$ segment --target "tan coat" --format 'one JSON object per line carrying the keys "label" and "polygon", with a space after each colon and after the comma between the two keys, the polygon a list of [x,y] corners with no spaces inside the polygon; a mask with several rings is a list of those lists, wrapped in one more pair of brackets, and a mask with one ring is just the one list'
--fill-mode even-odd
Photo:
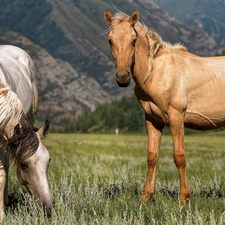
{"label": "tan coat", "polygon": [[191,54],[182,45],[171,45],[162,41],[161,37],[138,22],[139,18],[139,13],[135,9],[130,18],[122,13],[117,13],[114,18],[107,9],[104,14],[106,22],[110,25],[108,38],[116,68],[116,80],[119,86],[124,87],[128,86],[132,77],[136,84],[134,92],[143,109],[144,108],[149,140],[148,151],[148,169],[146,183],[142,198],[147,201],[154,197],[156,164],[159,156],[159,149],[163,126],[168,125],[172,134],[174,150],[173,152],[175,165],[177,166],[180,179],[180,201],[185,204],[190,198],[185,171],[186,164],[184,146],[184,126],[189,128],[201,130],[213,129],[225,126],[225,90],[225,57],[201,57]]}

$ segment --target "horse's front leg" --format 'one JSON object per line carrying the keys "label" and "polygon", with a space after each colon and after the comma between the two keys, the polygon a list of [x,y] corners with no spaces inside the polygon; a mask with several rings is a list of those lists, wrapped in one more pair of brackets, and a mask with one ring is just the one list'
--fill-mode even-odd
{"label": "horse's front leg", "polygon": [[4,194],[6,182],[6,179],[7,175],[6,177],[5,164],[6,156],[6,152],[4,147],[1,147],[0,150],[0,221],[2,221],[5,215],[4,208]]}
{"label": "horse's front leg", "polygon": [[169,117],[169,123],[173,141],[174,151],[173,149],[174,162],[178,170],[180,182],[180,202],[184,204],[185,204],[189,201],[190,197],[190,193],[188,187],[185,169],[186,165],[185,155],[184,144],[184,114],[179,112],[175,110],[173,110]]}
{"label": "horse's front leg", "polygon": [[4,154],[2,156],[2,162],[4,162],[4,166],[6,179],[4,191],[4,202],[5,206],[8,206],[9,202],[8,195],[8,175],[9,167],[9,163],[7,155],[7,146],[4,146],[4,150],[3,152]]}
{"label": "horse's front leg", "polygon": [[156,166],[159,156],[159,152],[160,144],[162,133],[162,127],[159,126],[154,123],[148,115],[146,115],[146,122],[148,134],[148,154],[147,158],[148,168],[146,182],[143,193],[142,198],[145,201],[149,201],[153,200],[154,196],[155,188],[155,182]]}

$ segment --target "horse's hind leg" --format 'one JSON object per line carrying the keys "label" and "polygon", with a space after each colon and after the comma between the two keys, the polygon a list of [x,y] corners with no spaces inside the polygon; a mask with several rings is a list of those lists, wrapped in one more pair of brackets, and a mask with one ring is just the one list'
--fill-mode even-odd
{"label": "horse's hind leg", "polygon": [[146,122],[148,133],[148,155],[147,159],[148,167],[146,183],[144,189],[143,193],[142,198],[144,201],[150,201],[154,198],[155,186],[155,182],[156,166],[159,156],[159,151],[161,138],[162,132],[162,127],[158,127],[154,122],[151,122],[151,118],[148,118],[147,114],[146,117]]}
{"label": "horse's hind leg", "polygon": [[185,204],[189,201],[190,197],[190,193],[188,187],[185,169],[186,165],[185,155],[184,144],[184,120],[183,122],[184,115],[174,110],[171,115],[169,120],[170,128],[172,136],[174,149],[173,151],[174,159],[175,164],[178,170],[180,181],[180,202],[184,204]]}

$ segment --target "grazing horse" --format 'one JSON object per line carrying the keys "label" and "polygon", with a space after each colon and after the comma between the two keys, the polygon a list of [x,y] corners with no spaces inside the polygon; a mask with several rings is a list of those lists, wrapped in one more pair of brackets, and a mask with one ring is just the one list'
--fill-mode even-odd
{"label": "grazing horse", "polygon": [[180,201],[185,205],[190,198],[185,169],[186,163],[184,145],[184,127],[200,130],[214,129],[225,126],[225,115],[224,111],[225,101],[225,57],[200,57],[190,53],[181,45],[171,45],[162,41],[161,37],[138,22],[139,18],[138,10],[134,10],[130,17],[120,12],[113,16],[107,9],[104,14],[104,18],[110,26],[108,39],[116,68],[116,81],[120,87],[125,87],[129,85],[132,77],[136,84],[134,91],[137,98],[145,113],[145,117],[149,139],[147,160],[148,166],[146,183],[143,191],[142,200],[149,201],[154,198],[156,166],[159,156],[159,152],[162,130],[165,125],[169,126],[172,133],[174,162],[178,170],[180,182]]}
{"label": "grazing horse", "polygon": [[32,125],[34,122],[38,106],[38,94],[36,86],[36,78],[34,65],[28,54],[21,49],[13,46],[2,45],[0,48],[0,214],[1,220],[4,216],[4,204],[8,205],[8,169],[9,165],[8,160],[14,160],[14,162],[17,172],[18,179],[21,184],[26,186],[27,190],[33,195],[35,200],[42,206],[47,214],[51,214],[51,208],[54,204],[47,180],[47,172],[50,159],[50,155],[49,153],[42,143],[41,139],[45,137],[49,130],[49,122],[46,121],[43,127],[38,130],[37,128]]}

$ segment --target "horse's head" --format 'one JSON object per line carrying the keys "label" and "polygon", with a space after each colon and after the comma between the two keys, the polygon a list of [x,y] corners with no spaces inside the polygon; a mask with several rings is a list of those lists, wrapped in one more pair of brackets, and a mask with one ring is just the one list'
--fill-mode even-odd
{"label": "horse's head", "polygon": [[108,37],[108,41],[111,47],[111,51],[114,61],[116,68],[116,79],[118,86],[122,87],[126,87],[130,84],[131,78],[131,67],[133,66],[134,62],[135,45],[137,37],[137,33],[133,26],[137,23],[139,18],[139,14],[137,10],[134,10],[129,19],[121,22],[115,19],[107,9],[104,14],[105,21],[111,26],[111,31]]}
{"label": "horse's head", "polygon": [[17,174],[19,182],[26,187],[28,191],[32,194],[37,201],[40,206],[43,206],[44,210],[48,215],[51,214],[51,209],[54,205],[54,201],[49,188],[48,181],[48,167],[51,159],[49,153],[43,144],[41,140],[46,137],[49,130],[49,123],[50,122],[46,121],[43,127],[38,130],[34,127],[25,119],[20,125],[18,123],[14,130],[14,134],[9,141],[9,152],[10,158],[14,159],[17,170]]}

